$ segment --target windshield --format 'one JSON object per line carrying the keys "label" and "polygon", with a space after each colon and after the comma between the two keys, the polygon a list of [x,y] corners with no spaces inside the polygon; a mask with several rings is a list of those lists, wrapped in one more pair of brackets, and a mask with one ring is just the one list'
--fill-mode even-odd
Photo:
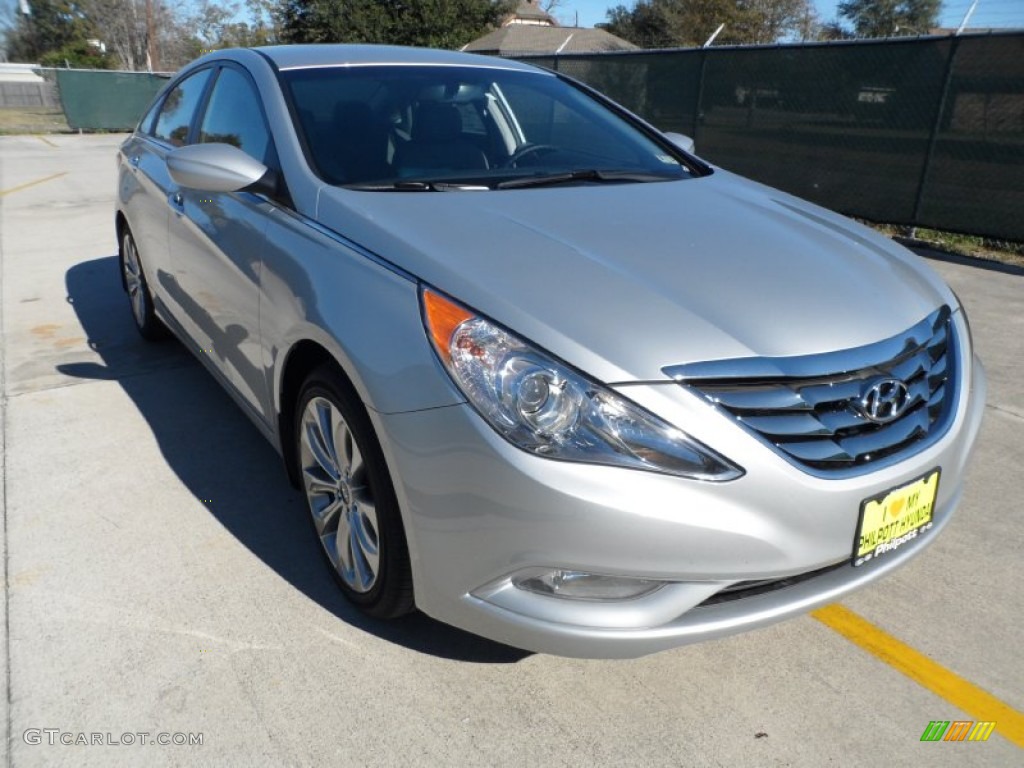
{"label": "windshield", "polygon": [[424,66],[356,66],[290,70],[282,73],[315,171],[328,183],[366,189],[398,190],[526,187],[533,183],[507,183],[522,179],[560,183],[634,182],[679,179],[693,175],[676,152],[650,138],[637,127],[584,92],[549,73],[478,67]]}

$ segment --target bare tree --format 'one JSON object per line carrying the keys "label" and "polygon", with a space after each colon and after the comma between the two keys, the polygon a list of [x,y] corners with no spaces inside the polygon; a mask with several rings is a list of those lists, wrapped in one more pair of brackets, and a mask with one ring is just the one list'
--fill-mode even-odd
{"label": "bare tree", "polygon": [[788,33],[800,33],[807,17],[813,14],[814,10],[808,0],[737,0],[736,4],[737,12],[736,23],[741,42],[761,44],[776,42]]}
{"label": "bare tree", "polygon": [[134,71],[144,68],[147,62],[147,36],[144,0],[81,0],[79,5],[83,13],[95,26],[101,35],[104,43],[120,60],[123,68]]}
{"label": "bare tree", "polygon": [[161,0],[78,0],[82,13],[94,24],[102,41],[119,59],[123,68],[132,71],[147,70],[176,69],[196,55],[198,47],[193,40],[194,34],[190,24],[183,22],[180,13]]}
{"label": "bare tree", "polygon": [[233,2],[215,2],[211,0],[200,0],[195,6],[195,11],[186,21],[191,31],[204,45],[212,48],[218,45],[225,35],[225,29],[239,10],[238,4]]}
{"label": "bare tree", "polygon": [[245,0],[245,5],[248,11],[249,17],[248,28],[252,39],[250,44],[257,45],[275,44],[279,39],[279,30],[274,12],[277,5],[277,0]]}
{"label": "bare tree", "polygon": [[195,13],[187,15],[185,6],[170,7],[162,0],[152,0],[157,31],[155,41],[162,69],[170,71],[177,70],[207,50],[220,46],[214,41],[202,39],[197,34],[198,29],[210,29],[214,26],[208,18],[204,21],[199,20],[207,3],[201,3]]}
{"label": "bare tree", "polygon": [[234,20],[240,5],[233,1],[202,0],[189,6],[171,5],[165,0],[78,0],[78,6],[109,50],[119,59],[121,68],[132,70],[175,70],[207,50],[228,46],[266,44],[276,37],[270,13],[271,0],[246,0],[252,19],[252,25]]}
{"label": "bare tree", "polygon": [[811,41],[823,39],[823,25],[817,10],[812,3],[807,3],[795,23],[793,33],[796,39],[800,41]]}

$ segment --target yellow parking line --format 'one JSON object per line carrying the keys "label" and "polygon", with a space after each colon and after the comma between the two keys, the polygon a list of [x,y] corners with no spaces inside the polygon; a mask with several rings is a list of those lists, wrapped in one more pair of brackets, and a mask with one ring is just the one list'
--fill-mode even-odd
{"label": "yellow parking line", "polygon": [[69,172],[61,172],[14,187],[4,190],[0,190],[0,197],[55,179],[67,175]]}
{"label": "yellow parking line", "polygon": [[49,140],[43,136],[37,135],[36,137],[42,142],[53,148],[59,148],[58,145]]}
{"label": "yellow parking line", "polygon": [[[900,641],[843,606],[835,604],[814,611],[811,615],[861,648],[979,721],[995,722],[995,733],[1024,749],[1024,715],[999,699],[935,662],[920,652]],[[942,719],[938,713],[927,717]]]}

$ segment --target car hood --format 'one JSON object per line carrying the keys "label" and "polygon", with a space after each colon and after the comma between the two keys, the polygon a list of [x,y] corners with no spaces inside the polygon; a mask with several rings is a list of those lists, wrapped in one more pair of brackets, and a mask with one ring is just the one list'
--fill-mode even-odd
{"label": "car hood", "polygon": [[956,306],[947,287],[918,257],[862,226],[786,194],[718,170],[708,177],[661,183],[585,185],[479,192],[363,192],[326,187],[320,193],[317,215],[320,222],[606,383],[667,380],[661,368],[676,364],[746,357],[804,355],[860,346],[901,333],[944,303]]}

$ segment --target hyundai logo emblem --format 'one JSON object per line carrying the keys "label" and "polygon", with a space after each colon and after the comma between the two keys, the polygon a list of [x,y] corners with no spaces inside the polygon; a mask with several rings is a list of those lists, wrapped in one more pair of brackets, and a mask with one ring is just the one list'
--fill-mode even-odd
{"label": "hyundai logo emblem", "polygon": [[856,403],[858,409],[866,418],[875,423],[882,424],[890,422],[900,417],[907,409],[911,401],[911,397],[907,386],[899,379],[879,377],[868,381]]}

